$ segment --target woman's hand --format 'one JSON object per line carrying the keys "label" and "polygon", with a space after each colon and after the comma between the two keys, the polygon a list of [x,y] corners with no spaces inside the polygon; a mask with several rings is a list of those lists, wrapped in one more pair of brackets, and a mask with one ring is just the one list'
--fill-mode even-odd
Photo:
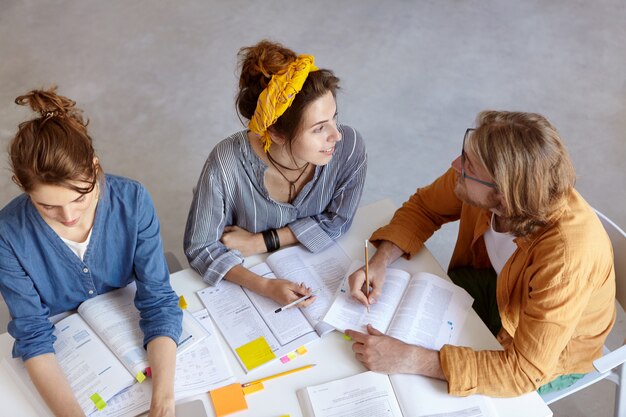
{"label": "woman's hand", "polygon": [[244,257],[256,254],[263,253],[267,251],[263,237],[261,233],[252,233],[238,226],[225,226],[223,235],[220,240],[229,250],[238,250]]}
{"label": "woman's hand", "polygon": [[[284,279],[266,279],[262,286],[261,294],[275,301],[282,306],[286,305],[304,296],[312,294],[312,289],[307,287],[302,283],[298,284]],[[315,301],[316,297],[312,295],[312,297],[296,305],[299,307],[306,307]]]}

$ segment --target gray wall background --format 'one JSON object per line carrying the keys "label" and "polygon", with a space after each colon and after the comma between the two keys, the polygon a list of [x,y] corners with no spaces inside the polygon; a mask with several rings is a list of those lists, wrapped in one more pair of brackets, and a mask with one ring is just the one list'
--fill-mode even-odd
{"label": "gray wall background", "polygon": [[[91,121],[90,130],[105,171],[141,180],[151,192],[161,220],[165,250],[174,252],[182,262],[182,237],[192,190],[207,155],[216,143],[241,127],[234,110],[237,77],[236,56],[238,49],[264,38],[280,41],[297,52],[314,54],[319,66],[333,69],[342,80],[339,108],[341,122],[357,127],[366,140],[370,162],[362,204],[389,197],[399,206],[418,186],[427,184],[444,171],[459,152],[464,131],[482,109],[534,111],[544,114],[557,126],[573,158],[578,174],[577,187],[589,202],[626,229],[626,144],[626,6],[623,0],[572,1],[566,0],[477,1],[473,0],[378,1],[364,0],[277,1],[207,0],[156,1],[0,0],[0,142],[4,151],[19,122],[31,117],[29,111],[13,104],[14,98],[33,88],[59,84],[59,92],[76,100]],[[428,245],[441,263],[447,265],[457,228],[448,225]],[[20,193],[10,179],[5,151],[1,154],[0,207]]]}

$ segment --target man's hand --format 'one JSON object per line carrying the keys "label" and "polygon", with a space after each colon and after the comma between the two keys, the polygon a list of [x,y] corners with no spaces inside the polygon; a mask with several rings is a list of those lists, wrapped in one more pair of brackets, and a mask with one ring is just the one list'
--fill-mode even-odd
{"label": "man's hand", "polygon": [[[312,289],[307,287],[302,283],[298,284],[284,279],[264,279],[263,288],[261,294],[272,299],[281,305],[286,305],[304,296],[312,294]],[[296,305],[299,307],[306,307],[315,301],[316,297],[312,295],[312,297]]]}
{"label": "man's hand", "polygon": [[220,240],[228,249],[240,251],[243,257],[261,253],[265,253],[267,249],[263,237],[261,233],[252,233],[238,226],[225,226],[223,235]]}
{"label": "man's hand", "polygon": [[367,325],[368,334],[352,330],[346,330],[345,334],[352,338],[354,342],[352,349],[355,354],[356,359],[363,363],[368,369],[376,372],[387,373],[416,373],[416,365],[418,357],[415,351],[417,346],[407,344],[397,339],[385,335],[370,325]]}
{"label": "man's hand", "polygon": [[369,297],[366,297],[366,281],[364,268],[359,269],[351,274],[349,277],[350,292],[353,299],[367,306],[375,304],[382,291],[385,279],[385,266],[375,262],[370,262],[369,267],[369,284],[370,286]]}
{"label": "man's hand", "polygon": [[418,346],[405,343],[395,338],[385,335],[368,324],[367,329],[367,334],[352,330],[346,330],[345,334],[355,340],[352,349],[355,353],[356,359],[363,363],[368,369],[377,372],[392,374],[396,373],[417,374],[445,380],[445,376],[442,371],[439,359],[439,352],[431,350]]}

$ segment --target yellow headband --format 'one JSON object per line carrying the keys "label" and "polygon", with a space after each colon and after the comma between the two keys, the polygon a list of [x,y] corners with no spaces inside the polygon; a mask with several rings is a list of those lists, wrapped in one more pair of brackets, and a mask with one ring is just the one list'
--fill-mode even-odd
{"label": "yellow headband", "polygon": [[290,64],[282,73],[273,75],[267,87],[261,93],[258,99],[254,115],[250,120],[248,128],[259,136],[265,152],[268,152],[271,144],[271,140],[268,129],[291,105],[296,95],[301,89],[309,73],[319,70],[314,64],[314,57],[311,55],[299,55],[295,61]]}

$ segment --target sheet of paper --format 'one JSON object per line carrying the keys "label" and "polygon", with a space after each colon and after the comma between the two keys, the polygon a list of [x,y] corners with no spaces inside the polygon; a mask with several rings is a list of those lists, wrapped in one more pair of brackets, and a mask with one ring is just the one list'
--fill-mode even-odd
{"label": "sheet of paper", "polygon": [[387,334],[408,343],[417,344],[432,349],[440,349],[443,345],[455,342],[473,302],[472,297],[463,289],[444,279],[432,274],[421,272],[412,277],[396,312]]}
{"label": "sheet of paper", "polygon": [[[179,355],[177,359],[175,382],[175,398],[178,400],[209,391],[234,382],[235,378],[234,374],[228,363],[216,332],[207,311],[202,310],[193,314],[209,334],[206,338]],[[131,417],[148,410],[152,393],[151,379],[141,384],[136,384],[111,399],[105,409],[99,415],[106,417]]]}
{"label": "sheet of paper", "polygon": [[[267,325],[282,346],[286,345],[298,339],[307,334],[315,331],[298,307],[290,308],[275,314],[275,310],[282,306],[273,300],[243,288],[243,289],[253,303]],[[265,278],[271,279],[275,278],[274,274],[266,263],[262,263],[249,269],[254,273]]]}
{"label": "sheet of paper", "polygon": [[410,279],[410,275],[406,272],[396,269],[387,269],[383,291],[376,303],[371,306],[369,313],[365,306],[351,298],[348,279],[349,274],[361,267],[364,263],[356,261],[351,264],[333,303],[322,320],[342,332],[348,329],[356,330],[367,333],[366,326],[370,324],[380,331],[386,333],[392,319]]}
{"label": "sheet of paper", "polygon": [[497,413],[489,398],[479,395],[473,395],[465,397],[457,397],[447,394],[447,382],[417,375],[398,374],[389,376],[404,417],[496,417]]}
{"label": "sheet of paper", "polygon": [[[107,403],[113,396],[134,383],[135,379],[78,314],[73,314],[58,322],[53,333],[57,339],[54,345],[56,357],[83,411],[88,415],[96,410],[95,403],[89,398],[96,393]],[[37,391],[30,379],[21,359],[11,359],[9,363],[14,372],[31,391],[37,396]]]}
{"label": "sheet of paper", "polygon": [[[209,287],[199,291],[198,295],[205,306],[230,347],[246,372],[253,368],[245,364],[238,352],[239,348],[263,337],[276,357],[282,356],[311,341],[319,339],[317,334],[306,321],[298,309],[289,310],[281,313],[268,312],[267,308],[278,308],[275,303],[256,295],[251,295],[240,286],[227,281],[223,281],[214,287]],[[298,327],[300,331],[287,337],[286,335],[290,333],[289,326]],[[286,319],[286,323],[277,324],[278,320]],[[279,333],[284,344],[278,338],[279,329],[283,329]],[[272,328],[268,323],[264,320],[272,321]],[[271,319],[263,318],[272,315]],[[282,313],[288,314],[283,318]]]}
{"label": "sheet of paper", "polygon": [[301,310],[320,336],[333,329],[320,322],[333,301],[334,296],[350,265],[351,260],[335,242],[329,247],[318,253],[312,253],[300,245],[285,249],[270,255],[266,261],[277,277],[289,280],[298,283],[303,283],[314,290],[319,290],[316,296],[316,302]]}
{"label": "sheet of paper", "polygon": [[[366,372],[357,375],[304,389],[307,393],[309,404],[302,409],[310,408],[314,414],[309,417],[403,417],[400,408],[389,379],[387,375],[370,372]],[[299,398],[302,402],[305,397],[299,394]]]}

